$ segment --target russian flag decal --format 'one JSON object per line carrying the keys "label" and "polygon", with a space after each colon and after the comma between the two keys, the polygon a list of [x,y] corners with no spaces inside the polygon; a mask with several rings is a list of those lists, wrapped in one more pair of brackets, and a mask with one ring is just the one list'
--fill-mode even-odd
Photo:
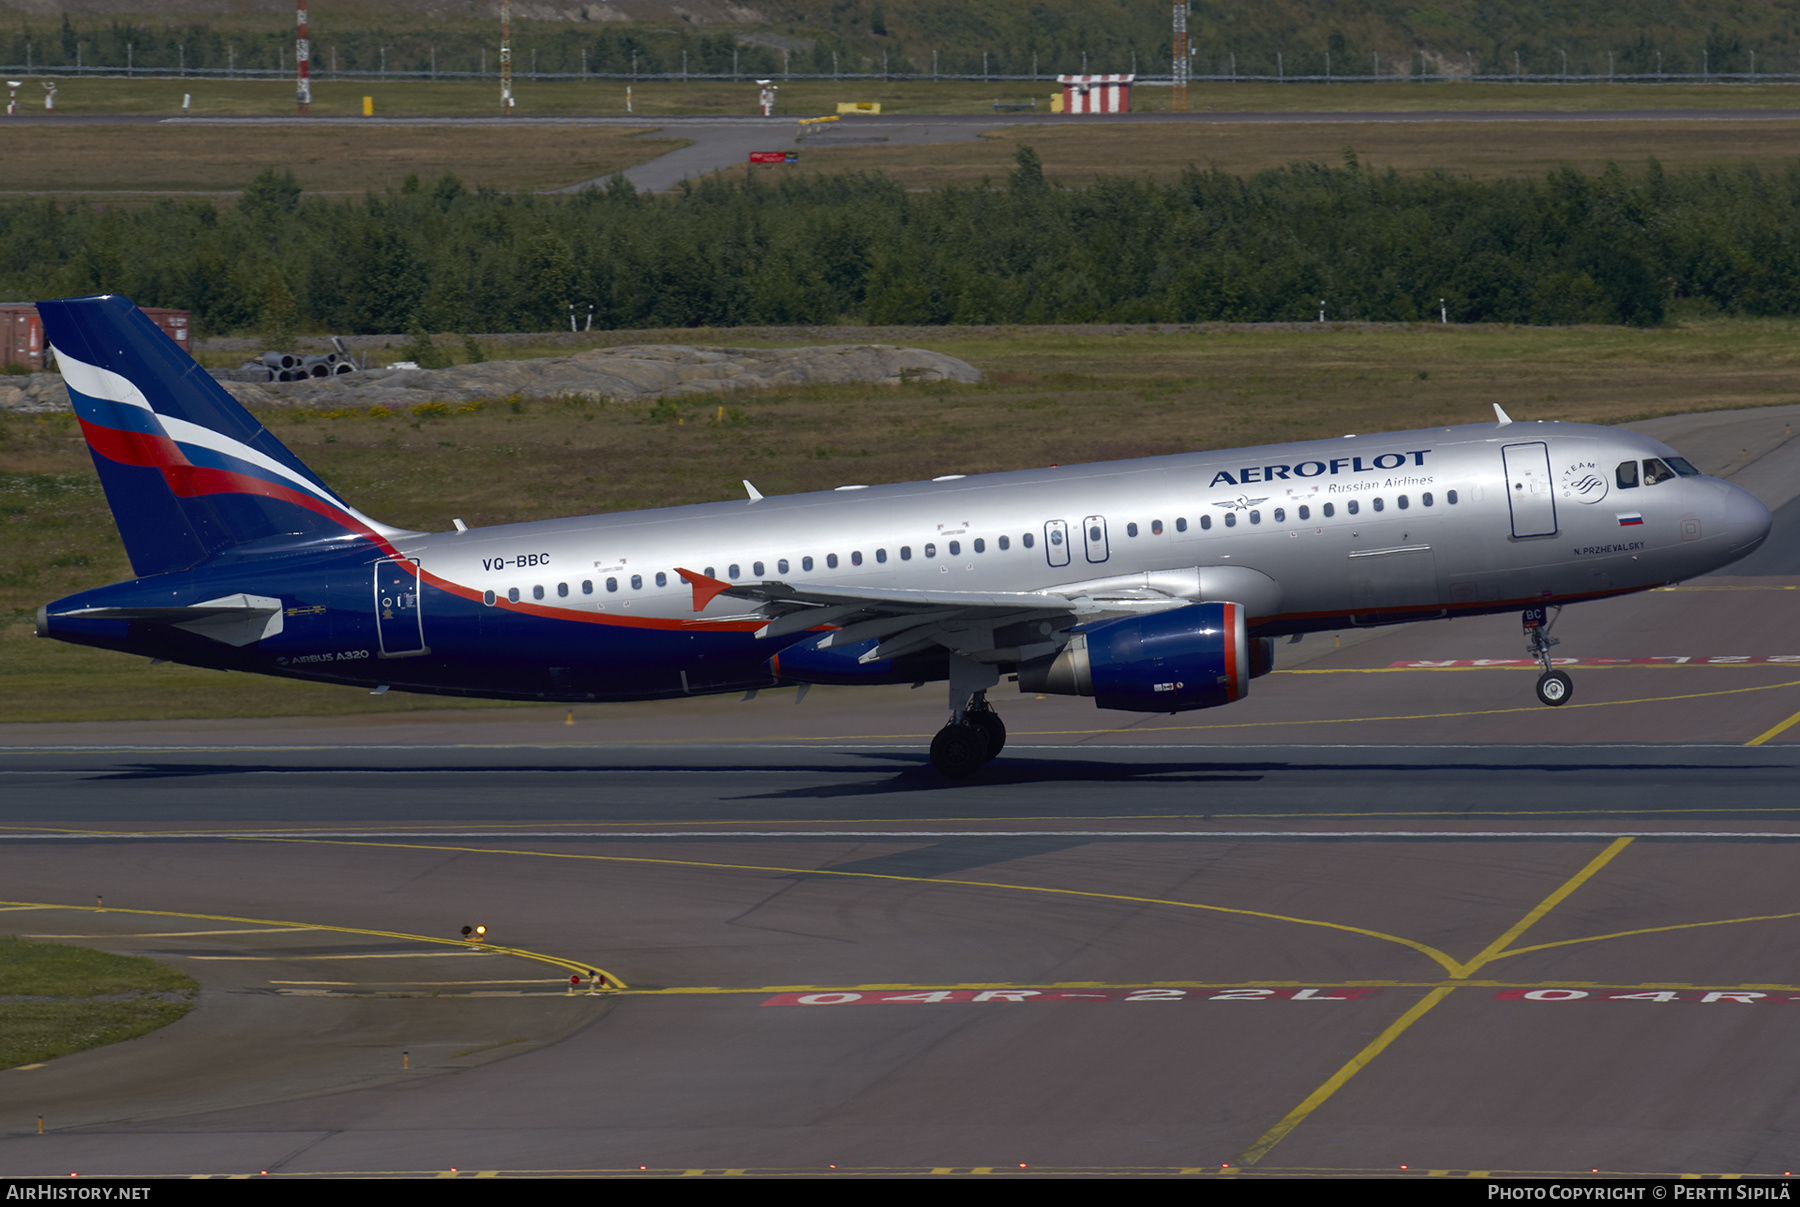
{"label": "russian flag decal", "polygon": [[1638,526],[1642,524],[1643,520],[1640,513],[1616,513],[1619,526]]}

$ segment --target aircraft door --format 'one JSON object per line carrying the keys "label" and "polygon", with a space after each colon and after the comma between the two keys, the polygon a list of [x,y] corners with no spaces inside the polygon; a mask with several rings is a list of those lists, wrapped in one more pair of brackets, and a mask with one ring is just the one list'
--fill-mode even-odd
{"label": "aircraft door", "polygon": [[1067,566],[1070,561],[1069,539],[1067,522],[1062,520],[1052,520],[1045,523],[1045,551],[1049,566],[1057,567]]}
{"label": "aircraft door", "polygon": [[1553,486],[1547,445],[1544,441],[1502,446],[1513,537],[1529,537],[1553,535],[1557,532]]}
{"label": "aircraft door", "polygon": [[412,656],[428,653],[422,630],[421,585],[417,573],[418,561],[407,559],[385,559],[374,564],[374,603],[379,645],[379,656],[385,658]]}
{"label": "aircraft door", "polygon": [[1086,558],[1091,563],[1105,562],[1109,555],[1105,520],[1103,516],[1088,516],[1082,521]]}

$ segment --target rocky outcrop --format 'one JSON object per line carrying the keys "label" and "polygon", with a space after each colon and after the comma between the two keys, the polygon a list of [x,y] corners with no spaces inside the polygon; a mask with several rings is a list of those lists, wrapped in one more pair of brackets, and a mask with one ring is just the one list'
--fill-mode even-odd
{"label": "rocky outcrop", "polygon": [[19,413],[51,413],[69,410],[67,393],[60,374],[39,372],[24,376],[0,376],[0,411]]}
{"label": "rocky outcrop", "polygon": [[[981,374],[963,360],[930,351],[881,345],[844,345],[775,349],[643,345],[589,350],[568,356],[516,361],[494,361],[436,370],[375,369],[335,377],[288,383],[220,383],[249,408],[410,406],[432,401],[465,402],[481,399],[574,397],[599,401],[631,401],[816,384],[921,381],[978,382]],[[28,378],[0,378],[0,383],[20,382],[23,388],[0,384],[0,409],[16,411],[67,410],[67,395],[57,374],[35,374]]]}

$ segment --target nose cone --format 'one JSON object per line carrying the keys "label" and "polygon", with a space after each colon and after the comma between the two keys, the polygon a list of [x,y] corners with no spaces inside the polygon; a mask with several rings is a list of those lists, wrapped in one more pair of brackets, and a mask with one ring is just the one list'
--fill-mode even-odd
{"label": "nose cone", "polygon": [[1724,522],[1729,556],[1734,560],[1744,557],[1759,547],[1768,536],[1773,518],[1766,506],[1754,494],[1730,484],[1724,502]]}

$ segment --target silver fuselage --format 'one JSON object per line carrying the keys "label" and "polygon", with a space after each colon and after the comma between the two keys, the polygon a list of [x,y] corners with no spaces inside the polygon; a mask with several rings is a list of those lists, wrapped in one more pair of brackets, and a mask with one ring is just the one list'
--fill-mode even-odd
{"label": "silver fuselage", "polygon": [[[1618,428],[1552,422],[1463,426],[820,492],[414,536],[394,543],[424,571],[472,589],[558,609],[648,618],[694,619],[693,594],[677,566],[738,583],[765,579],[877,589],[1021,593],[1193,568],[1243,568],[1274,586],[1240,591],[1257,632],[1266,635],[1568,601],[1645,589],[1714,570],[1751,551],[1768,531],[1769,513],[1754,495],[1704,474],[1625,488],[1615,474],[1619,463],[1673,455],[1665,444]],[[744,602],[723,595],[706,605],[707,620],[745,613]]]}

